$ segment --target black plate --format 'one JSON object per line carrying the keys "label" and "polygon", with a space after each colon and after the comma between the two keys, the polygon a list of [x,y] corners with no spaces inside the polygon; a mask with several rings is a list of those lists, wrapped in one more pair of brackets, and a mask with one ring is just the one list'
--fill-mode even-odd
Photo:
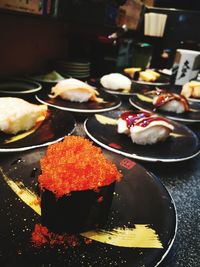
{"label": "black plate", "polygon": [[187,99],[191,102],[200,103],[200,98],[194,98],[190,97]]}
{"label": "black plate", "polygon": [[[36,267],[47,266],[88,266],[99,267],[103,266],[150,267],[156,266],[161,262],[168,252],[172,245],[175,237],[177,224],[175,206],[173,200],[158,178],[133,161],[124,157],[105,150],[104,153],[107,158],[117,165],[117,168],[122,171],[123,177],[122,182],[116,183],[111,207],[106,225],[108,225],[100,231],[107,231],[108,236],[107,243],[100,241],[93,241],[89,244],[82,243],[72,248],[65,248],[61,246],[38,248],[33,247],[30,240],[32,232],[36,223],[40,223],[40,216],[22,201],[22,194],[17,196],[11,189],[16,184],[26,191],[37,193],[37,177],[40,172],[39,161],[45,150],[44,148],[37,149],[10,155],[5,159],[0,161],[0,184],[1,188],[0,203],[1,229],[0,227],[0,244],[4,244],[0,248],[2,256],[0,260],[1,266],[32,266]],[[123,245],[112,244],[120,234],[119,229],[121,230]],[[88,234],[76,235],[80,240]],[[133,229],[133,235],[123,235]],[[138,228],[143,229],[138,232]]]}
{"label": "black plate", "polygon": [[9,96],[22,97],[27,95],[34,94],[42,89],[42,87],[40,83],[26,79],[14,78],[8,78],[6,79],[0,79],[0,95],[3,96]]}
{"label": "black plate", "polygon": [[149,82],[135,79],[132,79],[133,83],[139,84],[142,85],[157,86],[166,86],[170,85],[170,76],[165,75],[161,74],[160,73],[160,77],[157,80],[153,82]]}
{"label": "black plate", "polygon": [[[0,133],[0,152],[9,152],[22,151],[32,149],[37,147],[46,146],[52,143],[54,143],[64,138],[64,136],[69,135],[72,133],[75,127],[75,120],[71,114],[65,111],[60,110],[53,108],[48,108],[48,114],[46,118],[39,126],[39,127],[32,131],[32,130],[13,136],[8,134]],[[27,133],[31,133],[29,134],[26,136]]]}
{"label": "black plate", "polygon": [[[98,80],[97,84],[99,84],[96,86],[107,92],[114,95],[125,96],[131,96],[138,92],[145,90],[151,90],[152,86],[154,87],[156,86],[163,87],[163,86],[167,87],[170,85],[169,78],[163,75],[161,75],[161,78],[157,81],[161,81],[159,82],[154,83],[152,82],[147,82],[139,81],[132,79],[131,89],[128,91],[125,89],[112,90],[112,89],[102,87],[102,86]],[[128,78],[130,78],[129,76]]]}
{"label": "black plate", "polygon": [[101,90],[99,90],[99,95],[98,97],[103,99],[106,102],[100,103],[93,101],[88,101],[83,103],[73,102],[65,100],[64,100],[59,97],[53,99],[48,96],[50,94],[50,90],[46,90],[46,92],[40,92],[40,93],[36,95],[36,99],[40,102],[57,108],[60,109],[73,112],[86,113],[94,113],[107,111],[112,110],[118,108],[121,104],[121,102],[117,96],[114,96],[107,93]]}
{"label": "black plate", "polygon": [[[188,112],[186,112],[178,114],[173,112],[169,112],[157,109],[156,112],[163,116],[165,116],[173,120],[183,122],[200,122],[200,104],[196,103],[189,102],[189,106],[190,108]],[[152,102],[153,101],[153,97],[149,95],[146,95],[142,93],[138,93],[133,96],[129,98],[129,100],[130,104],[138,109],[145,111],[149,111],[151,112],[153,111],[155,107]]]}
{"label": "black plate", "polygon": [[[131,138],[124,134],[117,134],[117,128],[116,121],[119,117],[122,112],[120,111],[116,111],[112,112],[109,112],[102,115],[95,115],[89,118],[85,122],[85,130],[88,136],[95,142],[101,146],[109,150],[128,157],[146,161],[176,162],[186,160],[194,157],[199,154],[200,150],[200,143],[198,137],[187,127],[181,124],[171,121],[169,122],[175,127],[173,132],[168,139],[163,142],[158,143],[153,145],[139,145],[132,143]],[[114,119],[111,123],[104,124],[101,122],[102,116],[107,118]]]}

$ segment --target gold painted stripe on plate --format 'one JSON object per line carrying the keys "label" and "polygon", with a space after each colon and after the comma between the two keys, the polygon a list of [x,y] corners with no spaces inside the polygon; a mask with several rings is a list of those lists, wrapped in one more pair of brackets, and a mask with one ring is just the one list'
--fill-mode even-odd
{"label": "gold painted stripe on plate", "polygon": [[21,182],[15,182],[6,175],[3,171],[1,167],[0,168],[0,172],[2,175],[5,181],[8,185],[16,194],[22,201],[30,207],[39,215],[41,215],[41,211],[39,197],[35,192],[33,192],[29,189]]}
{"label": "gold painted stripe on plate", "polygon": [[105,125],[107,124],[112,125],[117,125],[117,120],[115,119],[109,118],[109,117],[97,114],[95,116],[98,122]]}

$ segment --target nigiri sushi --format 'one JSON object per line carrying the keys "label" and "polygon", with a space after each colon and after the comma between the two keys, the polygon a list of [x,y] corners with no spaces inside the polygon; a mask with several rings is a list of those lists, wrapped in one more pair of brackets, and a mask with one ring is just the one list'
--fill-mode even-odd
{"label": "nigiri sushi", "polygon": [[183,85],[181,93],[181,95],[185,96],[187,98],[191,97],[196,98],[200,98],[200,81],[191,81]]}
{"label": "nigiri sushi", "polygon": [[86,102],[89,100],[97,101],[98,99],[97,97],[98,93],[93,86],[90,85],[77,79],[71,78],[67,79],[65,79],[57,83],[51,90],[51,95],[48,97],[55,98],[59,96],[63,99],[66,100],[68,100],[74,102],[78,102],[83,103],[81,102]]}
{"label": "nigiri sushi", "polygon": [[139,80],[140,80],[148,82],[153,82],[157,80],[160,76],[160,74],[152,70],[148,69],[144,71],[141,71],[139,74]]}
{"label": "nigiri sushi", "polygon": [[130,79],[124,75],[123,75],[119,73],[110,73],[112,74],[108,74],[101,77],[100,82],[103,87],[112,90],[117,90],[121,89],[130,90],[131,88],[131,83],[132,83]]}
{"label": "nigiri sushi", "polygon": [[117,127],[117,132],[120,134],[126,134],[131,137],[132,142],[141,145],[154,144],[160,141],[164,141],[170,134],[174,129],[174,126],[166,119],[155,114],[140,111],[136,112],[123,112],[118,120]]}
{"label": "nigiri sushi", "polygon": [[0,97],[0,131],[1,131],[8,134],[17,134],[17,133],[22,131],[26,131],[34,127],[37,121],[41,116],[45,116],[47,111],[47,106],[45,105],[40,105],[32,104],[22,99],[13,97]]}
{"label": "nigiri sushi", "polygon": [[189,110],[189,105],[187,99],[183,96],[173,93],[167,92],[161,93],[157,95],[153,98],[153,104],[155,107],[155,109],[159,108],[160,109],[166,111],[178,113],[182,113],[185,112]]}

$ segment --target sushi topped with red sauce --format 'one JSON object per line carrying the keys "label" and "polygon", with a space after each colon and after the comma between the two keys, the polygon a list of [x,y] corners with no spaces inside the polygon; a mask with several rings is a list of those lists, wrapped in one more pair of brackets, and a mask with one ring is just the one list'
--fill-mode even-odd
{"label": "sushi topped with red sauce", "polygon": [[123,112],[118,120],[118,124],[117,131],[120,134],[126,134],[131,137],[132,142],[141,145],[154,144],[160,141],[164,141],[170,134],[173,131],[174,127],[168,120],[155,114],[146,112],[139,111],[135,111],[131,112]]}
{"label": "sushi topped with red sauce", "polygon": [[189,109],[189,105],[187,100],[184,96],[169,92],[159,91],[158,90],[156,96],[154,96],[153,100],[153,104],[155,107],[155,109],[160,109],[166,111],[178,113],[182,113],[188,111]]}

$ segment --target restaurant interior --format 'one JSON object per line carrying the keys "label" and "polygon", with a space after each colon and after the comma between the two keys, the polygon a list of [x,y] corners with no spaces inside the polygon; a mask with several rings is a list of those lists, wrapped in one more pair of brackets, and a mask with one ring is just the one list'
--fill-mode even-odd
{"label": "restaurant interior", "polygon": [[59,0],[1,0],[0,5],[0,185],[0,267],[62,267],[66,266],[101,267],[115,266],[126,267],[200,267],[200,207],[199,203],[200,195],[200,37],[198,29],[200,22],[200,3],[195,0]]}

